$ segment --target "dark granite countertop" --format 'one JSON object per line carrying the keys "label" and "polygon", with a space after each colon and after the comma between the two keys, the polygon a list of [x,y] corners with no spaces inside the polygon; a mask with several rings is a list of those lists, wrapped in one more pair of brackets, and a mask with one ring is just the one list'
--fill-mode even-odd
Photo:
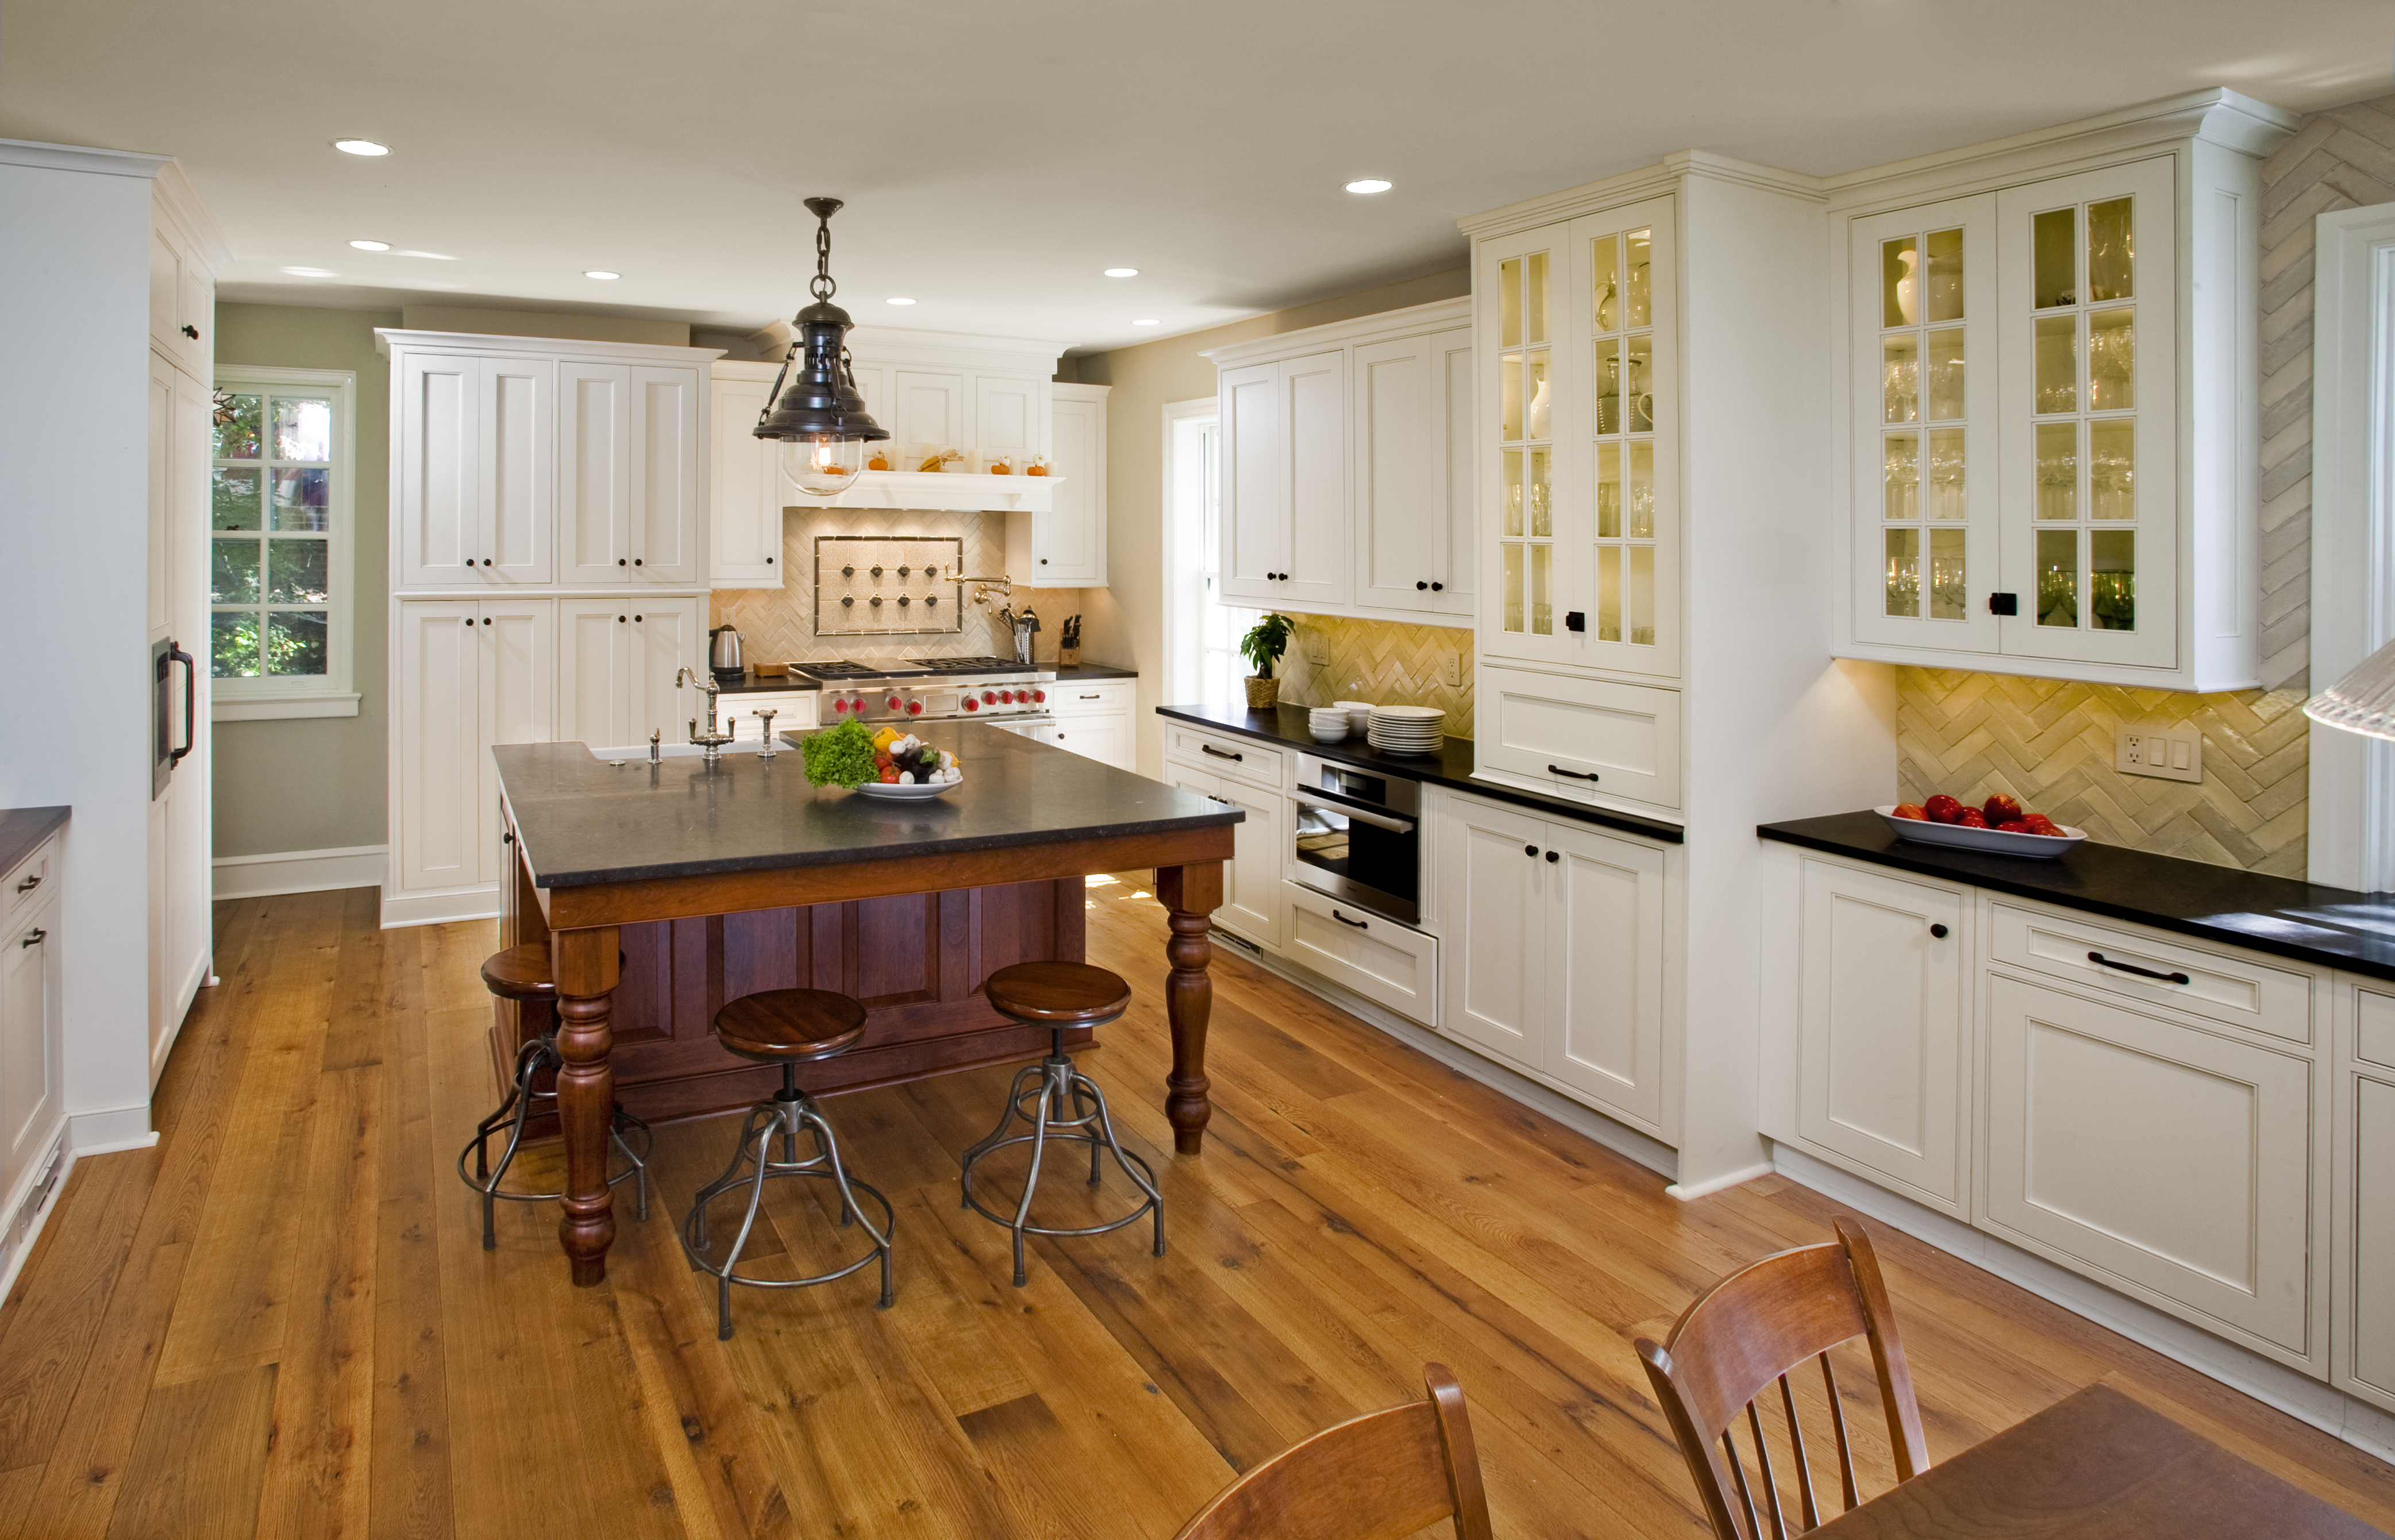
{"label": "dark granite countertop", "polygon": [[1244,816],[1237,809],[996,728],[972,722],[927,725],[919,736],[959,755],[965,778],[944,797],[911,803],[876,801],[841,790],[811,788],[796,748],[761,763],[753,753],[728,754],[711,770],[695,755],[615,764],[594,758],[582,744],[502,745],[493,750],[505,796],[538,886],[555,888],[659,878],[823,865],[896,856],[962,854],[991,849],[1231,825]]}
{"label": "dark granite countertop", "polygon": [[[821,687],[818,682],[801,675],[783,677],[759,677],[752,669],[741,684],[719,685],[719,693],[723,696],[767,692],[816,691]],[[1058,682],[1133,679],[1139,676],[1136,670],[1087,662],[1066,668],[1050,661],[1036,666],[1055,672]]]}
{"label": "dark granite countertop", "polygon": [[2321,965],[2395,980],[2395,901],[2349,890],[2085,841],[2059,858],[2045,861],[1899,841],[1877,815],[1868,810],[1760,826],[1759,837],[1880,865]]}
{"label": "dark granite countertop", "polygon": [[1544,816],[1556,816],[1674,843],[1683,843],[1684,832],[1680,825],[1542,795],[1473,777],[1475,750],[1473,741],[1449,735],[1436,755],[1403,756],[1383,753],[1359,735],[1328,744],[1316,743],[1308,728],[1307,708],[1284,704],[1267,711],[1251,711],[1237,706],[1181,705],[1158,707],[1158,715],[1237,734],[1395,777],[1443,786],[1522,807]]}
{"label": "dark granite countertop", "polygon": [[1051,662],[1039,666],[1054,670],[1059,683],[1077,681],[1092,682],[1138,678],[1138,670],[1089,662],[1067,666]]}
{"label": "dark granite countertop", "polygon": [[66,805],[0,810],[0,873],[12,869],[28,856],[49,835],[68,821],[72,809]]}

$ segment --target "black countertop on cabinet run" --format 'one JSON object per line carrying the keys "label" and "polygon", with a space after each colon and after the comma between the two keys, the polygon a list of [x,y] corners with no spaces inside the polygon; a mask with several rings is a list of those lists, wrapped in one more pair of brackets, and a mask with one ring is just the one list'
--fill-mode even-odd
{"label": "black countertop on cabinet run", "polygon": [[2395,901],[2349,890],[2085,841],[2053,861],[2008,856],[1899,841],[1874,812],[1863,811],[1760,826],[1759,837],[1935,878],[1938,878],[2311,963],[2395,980]]}
{"label": "black countertop on cabinet run", "polygon": [[577,743],[496,746],[493,750],[505,796],[537,885],[549,888],[977,851],[1236,824],[1244,815],[1218,803],[983,724],[941,722],[915,729],[920,737],[959,754],[965,778],[946,795],[919,802],[877,801],[847,790],[812,788],[795,747],[762,763],[751,752],[727,754],[711,769],[696,755],[611,763]]}
{"label": "black countertop on cabinet run", "polygon": [[1674,843],[1684,842],[1681,826],[1628,813],[1544,796],[1473,777],[1475,747],[1472,740],[1449,736],[1437,754],[1416,756],[1386,755],[1358,735],[1325,745],[1316,742],[1308,728],[1307,708],[1284,704],[1267,711],[1251,711],[1234,706],[1182,705],[1158,707],[1159,715],[1264,741],[1398,777],[1445,786],[1484,798],[1514,804],[1543,816],[1556,816]]}
{"label": "black countertop on cabinet run", "polygon": [[[751,670],[741,684],[719,685],[719,693],[724,696],[756,693],[812,692],[822,688],[818,682],[801,675],[783,677],[760,677]],[[1136,670],[1092,663],[1083,663],[1068,667],[1048,662],[1034,665],[1039,669],[1053,671],[1059,684],[1077,681],[1089,682],[1138,678]]]}
{"label": "black countertop on cabinet run", "polygon": [[12,869],[28,856],[55,830],[68,821],[72,809],[66,805],[0,810],[0,873]]}

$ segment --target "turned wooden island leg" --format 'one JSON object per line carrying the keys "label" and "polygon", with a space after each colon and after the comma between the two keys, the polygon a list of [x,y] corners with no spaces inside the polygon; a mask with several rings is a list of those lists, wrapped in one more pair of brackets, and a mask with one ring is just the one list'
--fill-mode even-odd
{"label": "turned wooden island leg", "polygon": [[1166,950],[1171,968],[1166,983],[1166,1001],[1174,1057],[1169,1080],[1165,1111],[1174,1131],[1176,1152],[1194,1155],[1201,1152],[1204,1129],[1211,1115],[1204,1053],[1212,995],[1208,967],[1213,949],[1208,936],[1211,914],[1223,901],[1223,865],[1218,860],[1156,869],[1157,892],[1168,911],[1171,933]]}
{"label": "turned wooden island leg", "polygon": [[576,1287],[592,1286],[605,1280],[605,1259],[615,1230],[607,1175],[608,1143],[615,1102],[611,1064],[611,996],[619,977],[619,936],[615,926],[552,933],[552,959],[558,993],[556,1042],[562,1062],[555,1082],[567,1168],[559,1233]]}

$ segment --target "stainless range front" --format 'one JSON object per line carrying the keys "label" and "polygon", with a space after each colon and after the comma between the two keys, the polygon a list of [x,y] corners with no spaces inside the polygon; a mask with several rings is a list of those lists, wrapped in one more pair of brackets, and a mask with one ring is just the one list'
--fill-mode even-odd
{"label": "stainless range front", "polygon": [[1300,753],[1291,822],[1295,882],[1408,925],[1418,922],[1421,861],[1420,782]]}
{"label": "stainless range front", "polygon": [[862,662],[836,661],[792,663],[790,670],[818,682],[822,688],[816,721],[828,726],[852,720],[894,724],[947,720],[982,720],[1018,730],[1052,722],[1048,694],[1055,680],[1054,672],[992,657]]}

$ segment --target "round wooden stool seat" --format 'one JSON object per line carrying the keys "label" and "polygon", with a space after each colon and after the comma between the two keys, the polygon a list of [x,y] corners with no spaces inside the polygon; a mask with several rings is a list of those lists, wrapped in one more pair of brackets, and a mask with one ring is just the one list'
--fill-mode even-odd
{"label": "round wooden stool seat", "polygon": [[718,1012],[714,1024],[719,1042],[730,1052],[761,1062],[796,1063],[830,1057],[850,1049],[864,1035],[867,1012],[855,999],[833,991],[794,989],[756,993],[730,1002]]}
{"label": "round wooden stool seat", "polygon": [[556,997],[549,946],[546,941],[514,946],[490,955],[482,965],[482,976],[488,990],[494,995],[519,1002],[553,1001]]}
{"label": "round wooden stool seat", "polygon": [[1032,962],[1012,965],[990,975],[983,989],[993,1008],[1015,1020],[1060,1026],[1094,1025],[1114,1019],[1126,1010],[1131,998],[1128,984],[1117,974],[1092,965],[1063,962]]}

